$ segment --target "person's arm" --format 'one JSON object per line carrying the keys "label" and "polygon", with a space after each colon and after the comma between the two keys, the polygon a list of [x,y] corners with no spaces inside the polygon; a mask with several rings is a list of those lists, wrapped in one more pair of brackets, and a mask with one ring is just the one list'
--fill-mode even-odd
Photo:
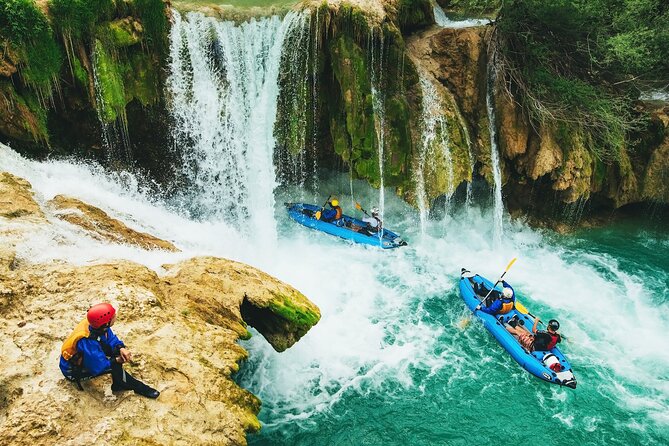
{"label": "person's arm", "polygon": [[82,365],[86,369],[94,376],[99,375],[111,368],[111,362],[104,353],[100,344],[98,341],[86,338],[80,339],[77,344],[77,349],[82,355],[83,361]]}
{"label": "person's arm", "polygon": [[534,322],[532,329],[532,333],[535,334],[537,331],[537,326],[540,321],[541,320],[537,317]]}
{"label": "person's arm", "polygon": [[485,313],[493,315],[497,313],[501,308],[502,304],[500,300],[496,300],[489,306],[482,305],[480,309],[482,311]]}
{"label": "person's arm", "polygon": [[132,354],[122,341],[116,336],[109,327],[107,334],[107,341],[111,348],[113,352],[119,352],[121,359],[121,361],[117,361],[123,363],[128,362],[132,360]]}

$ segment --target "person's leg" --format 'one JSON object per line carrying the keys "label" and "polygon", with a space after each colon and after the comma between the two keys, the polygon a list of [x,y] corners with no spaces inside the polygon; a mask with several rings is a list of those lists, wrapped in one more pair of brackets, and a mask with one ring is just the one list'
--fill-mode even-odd
{"label": "person's leg", "polygon": [[154,389],[135,378],[123,369],[122,365],[114,362],[113,361],[111,370],[112,378],[112,391],[132,390],[136,393],[151,398],[157,398],[160,393],[155,389]]}

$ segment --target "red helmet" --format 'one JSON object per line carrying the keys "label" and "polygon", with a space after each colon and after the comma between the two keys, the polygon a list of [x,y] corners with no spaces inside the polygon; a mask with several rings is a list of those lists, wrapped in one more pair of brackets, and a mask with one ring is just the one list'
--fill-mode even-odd
{"label": "red helmet", "polygon": [[89,309],[87,314],[87,318],[91,327],[95,328],[99,328],[111,322],[115,315],[116,311],[112,305],[108,303],[101,303],[93,306]]}

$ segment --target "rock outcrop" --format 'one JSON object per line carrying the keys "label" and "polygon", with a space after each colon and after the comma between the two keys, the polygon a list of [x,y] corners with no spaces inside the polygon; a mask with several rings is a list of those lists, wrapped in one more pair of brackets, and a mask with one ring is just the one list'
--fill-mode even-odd
{"label": "rock outcrop", "polygon": [[[261,401],[233,381],[231,377],[248,354],[236,341],[250,337],[246,324],[256,327],[278,351],[288,348],[320,319],[319,309],[297,290],[250,266],[220,258],[199,257],[164,266],[159,272],[130,261],[116,260],[81,266],[58,262],[35,264],[16,251],[16,246],[61,211],[50,206],[43,208],[35,201],[28,182],[3,172],[0,176],[0,292],[0,348],[4,352],[0,370],[0,430],[3,444],[112,444],[116,445],[195,444],[244,445],[246,433],[260,429],[257,417]],[[135,360],[126,370],[161,390],[159,400],[147,400],[131,393],[111,394],[109,376],[84,382],[84,393],[63,378],[58,368],[61,342],[84,316],[89,306],[100,301],[109,301],[119,309],[115,331],[134,352]],[[100,210],[77,200],[59,197],[52,204],[79,209],[78,224],[94,236],[100,236],[99,226],[108,234],[125,227]],[[124,234],[110,238],[115,242],[128,240],[128,232]],[[161,243],[155,237],[146,247]]]}

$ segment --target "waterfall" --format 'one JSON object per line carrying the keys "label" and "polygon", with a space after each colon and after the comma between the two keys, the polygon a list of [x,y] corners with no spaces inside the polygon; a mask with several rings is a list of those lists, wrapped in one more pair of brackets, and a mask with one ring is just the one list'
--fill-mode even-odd
{"label": "waterfall", "polygon": [[486,102],[490,136],[491,156],[491,168],[494,182],[493,203],[493,216],[494,220],[493,233],[495,245],[500,247],[503,233],[503,221],[504,211],[502,193],[502,184],[501,171],[498,147],[497,145],[496,120],[493,101],[493,92],[495,79],[494,66],[494,53],[489,62],[488,67],[486,87]]}
{"label": "waterfall", "polygon": [[167,82],[171,113],[175,122],[173,133],[175,148],[183,158],[184,193],[178,202],[192,215],[199,218],[223,220],[269,241],[277,239],[274,215],[274,192],[276,181],[273,160],[275,119],[277,110],[278,82],[284,41],[295,36],[294,29],[305,26],[306,14],[290,12],[282,19],[277,16],[252,20],[238,25],[229,21],[220,21],[191,11],[184,19],[177,11],[173,11],[173,24],[170,34],[170,70]]}
{"label": "waterfall", "polygon": [[[311,15],[304,15],[304,25],[291,27],[286,39],[291,44],[284,47],[281,62],[282,69],[279,76],[279,92],[277,108],[277,120],[275,126],[276,146],[273,160],[277,170],[277,178],[280,184],[298,184],[302,190],[308,181],[313,181],[316,176],[315,140],[313,132],[316,94],[316,70],[313,66],[318,56],[314,49],[315,43],[310,37],[311,25]],[[312,133],[308,134],[311,126]]]}
{"label": "waterfall", "polygon": [[373,106],[375,130],[377,137],[379,177],[380,181],[379,192],[379,202],[380,216],[383,221],[385,203],[384,186],[384,147],[385,125],[385,115],[384,92],[383,80],[384,66],[384,45],[383,30],[379,31],[379,46],[378,63],[375,59],[375,47],[374,28],[371,28],[369,38],[370,62],[371,88]]}
{"label": "waterfall", "polygon": [[436,24],[441,27],[448,27],[449,23],[451,22],[446,15],[441,7],[437,4],[436,0],[431,0],[432,5]]}
{"label": "waterfall", "polygon": [[423,134],[420,149],[418,167],[416,174],[417,194],[421,227],[421,232],[425,232],[430,205],[426,189],[425,176],[427,172],[436,182],[439,176],[439,168],[444,167],[446,176],[444,187],[447,196],[446,205],[446,211],[448,211],[451,196],[455,189],[453,163],[448,134],[448,127],[444,114],[444,106],[442,98],[427,74],[424,70],[419,70],[419,77],[422,93]]}

